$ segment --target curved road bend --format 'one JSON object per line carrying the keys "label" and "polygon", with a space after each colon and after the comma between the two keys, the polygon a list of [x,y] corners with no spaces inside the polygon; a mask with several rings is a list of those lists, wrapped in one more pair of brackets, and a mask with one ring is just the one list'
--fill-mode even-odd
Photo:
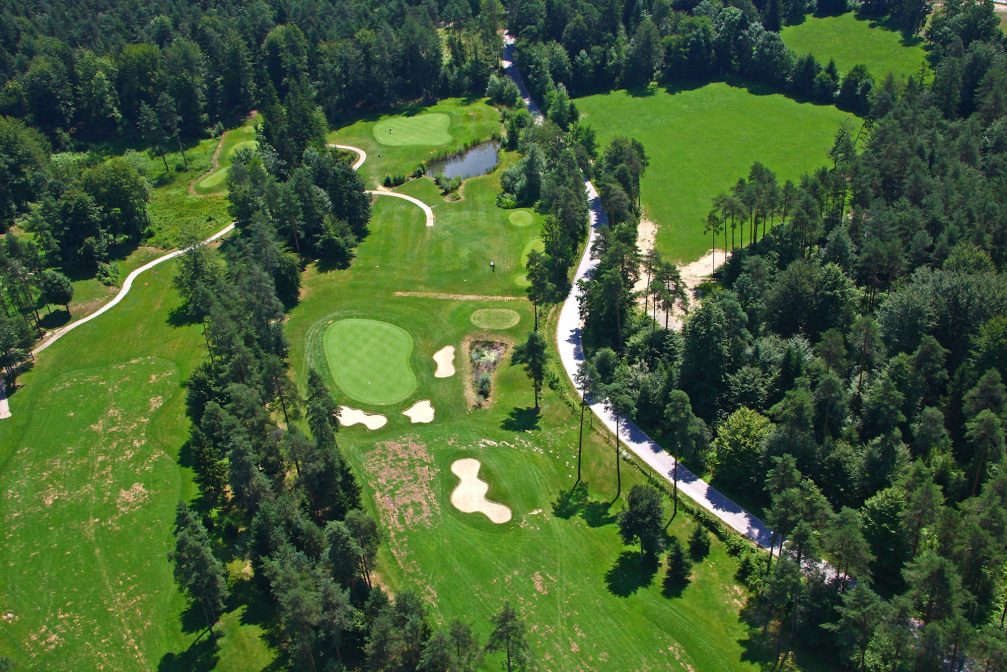
{"label": "curved road bend", "polygon": [[[580,280],[588,276],[599,261],[591,255],[599,227],[606,225],[607,220],[595,187],[588,179],[584,183],[590,206],[590,230],[588,242],[573,279],[573,288],[561,308],[557,327],[556,342],[562,364],[578,395],[583,396],[585,391],[577,384],[576,375],[580,363],[584,358],[582,335],[583,322],[580,312]],[[763,521],[699,478],[682,465],[678,465],[678,486],[679,490],[726,525],[750,539],[763,548],[768,549],[773,534]],[[672,483],[676,459],[633,423],[625,420],[619,423],[620,433],[624,445],[664,478],[668,483]],[[502,66],[516,84],[530,112],[539,120],[541,115],[522,79],[515,63],[515,42],[513,37],[505,33]],[[616,417],[599,401],[589,405],[595,415],[614,435],[616,427]]]}

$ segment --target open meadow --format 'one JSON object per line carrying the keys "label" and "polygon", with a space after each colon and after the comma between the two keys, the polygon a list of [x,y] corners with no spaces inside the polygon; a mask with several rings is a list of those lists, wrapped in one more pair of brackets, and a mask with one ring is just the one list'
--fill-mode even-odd
{"label": "open meadow", "polygon": [[615,135],[624,135],[642,142],[650,161],[641,186],[644,214],[658,225],[656,247],[664,255],[684,263],[701,257],[711,246],[710,236],[703,231],[712,198],[733,186],[740,177],[746,177],[753,162],[759,161],[775,172],[780,183],[825,164],[837,130],[846,122],[855,134],[862,124],[858,118],[834,107],[798,102],[787,96],[725,82],[668,89],[655,88],[632,92],[623,90],[580,98],[575,101],[583,122],[595,129],[602,147]]}
{"label": "open meadow", "polygon": [[923,37],[908,37],[878,21],[858,17],[854,11],[835,16],[808,16],[802,23],[784,27],[780,34],[787,46],[799,55],[811,54],[824,65],[833,58],[841,75],[857,64],[865,65],[878,82],[889,74],[900,80],[917,74],[928,69]]}

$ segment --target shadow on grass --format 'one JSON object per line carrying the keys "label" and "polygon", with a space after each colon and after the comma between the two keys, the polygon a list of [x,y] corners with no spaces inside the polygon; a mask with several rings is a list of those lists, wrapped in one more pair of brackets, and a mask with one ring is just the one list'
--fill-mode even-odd
{"label": "shadow on grass", "polygon": [[71,317],[70,313],[64,308],[59,308],[43,316],[39,321],[39,326],[45,329],[52,329],[60,327],[68,323]]}
{"label": "shadow on grass", "polygon": [[610,502],[589,499],[587,483],[582,481],[568,490],[561,491],[553,503],[553,514],[557,517],[564,519],[570,519],[579,514],[592,529],[614,523],[616,519],[610,512],[611,506]]}
{"label": "shadow on grass", "polygon": [[501,428],[510,431],[521,431],[538,430],[541,417],[540,410],[533,407],[519,408],[515,406],[501,424]]}
{"label": "shadow on grass", "polygon": [[668,573],[665,577],[663,583],[662,594],[668,598],[676,598],[681,597],[685,589],[691,582],[691,578],[680,574]]}
{"label": "shadow on grass", "polygon": [[156,669],[160,672],[186,672],[194,670],[211,670],[215,668],[218,661],[218,650],[215,642],[209,636],[209,632],[205,632],[184,651],[179,653],[167,653],[160,660]]}
{"label": "shadow on grass", "polygon": [[648,586],[652,583],[657,572],[657,563],[656,558],[643,558],[638,552],[626,550],[622,553],[614,565],[605,573],[605,579],[608,590],[613,594],[620,597],[628,597],[640,589]]}

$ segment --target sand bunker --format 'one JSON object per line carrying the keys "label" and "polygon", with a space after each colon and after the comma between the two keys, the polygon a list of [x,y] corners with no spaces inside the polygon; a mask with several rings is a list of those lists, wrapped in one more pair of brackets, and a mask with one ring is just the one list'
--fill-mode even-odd
{"label": "sand bunker", "polygon": [[450,499],[453,506],[465,513],[484,513],[494,524],[502,524],[508,522],[512,516],[510,508],[501,504],[490,501],[486,497],[489,487],[487,483],[478,478],[478,474],[481,464],[478,460],[471,458],[464,458],[456,461],[451,465],[451,470],[461,481],[452,493]]}
{"label": "sand bunker", "polygon": [[420,400],[415,403],[409,408],[403,411],[403,415],[408,416],[413,424],[423,424],[433,422],[435,413],[434,408],[429,400]]}
{"label": "sand bunker", "polygon": [[450,345],[442,348],[432,356],[437,366],[434,374],[435,378],[447,378],[452,377],[455,373],[454,359],[455,355],[455,347]]}
{"label": "sand bunker", "polygon": [[340,406],[337,418],[341,426],[351,426],[357,424],[363,424],[370,430],[377,430],[384,426],[387,422],[386,416],[379,414],[369,414],[361,410],[345,406]]}

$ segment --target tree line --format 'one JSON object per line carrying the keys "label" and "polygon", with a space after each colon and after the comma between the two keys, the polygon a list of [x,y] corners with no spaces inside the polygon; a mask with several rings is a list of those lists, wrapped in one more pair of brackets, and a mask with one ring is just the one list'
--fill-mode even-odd
{"label": "tree line", "polygon": [[[721,283],[690,308],[681,333],[659,323],[650,306],[688,306],[688,296],[675,296],[676,272],[656,255],[640,259],[634,218],[610,226],[599,239],[599,266],[583,283],[587,361],[580,375],[597,400],[603,400],[621,419],[632,418],[691,467],[712,477],[714,485],[763,508],[779,558],[742,549],[739,578],[752,590],[747,612],[765,649],[780,665],[797,644],[843,660],[851,670],[1001,669],[1007,646],[1003,617],[1007,612],[1005,429],[1007,418],[1007,293],[1004,206],[1005,118],[988,83],[996,75],[970,68],[974,106],[948,106],[941,76],[929,87],[913,78],[873,99],[871,123],[857,139],[849,128],[839,130],[825,167],[783,185],[759,162],[732,189],[716,198],[706,224],[712,243],[734,251],[718,275]],[[936,14],[932,26],[955,26],[965,44],[992,14],[991,6],[949,4]],[[635,495],[635,528],[623,537],[659,551],[653,498]],[[998,36],[943,55],[936,68],[961,68],[986,51],[1001,59],[1004,41]],[[632,292],[643,275],[643,298]]]}

